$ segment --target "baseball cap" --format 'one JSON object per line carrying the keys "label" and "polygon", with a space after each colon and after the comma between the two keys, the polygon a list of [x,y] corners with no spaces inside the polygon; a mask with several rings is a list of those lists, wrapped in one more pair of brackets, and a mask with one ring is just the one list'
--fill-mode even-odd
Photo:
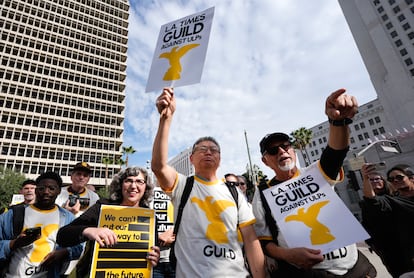
{"label": "baseball cap", "polygon": [[264,154],[266,150],[272,142],[276,142],[278,141],[280,142],[285,141],[289,141],[290,138],[288,134],[277,132],[275,133],[267,134],[260,142],[260,150],[262,155]]}
{"label": "baseball cap", "polygon": [[72,171],[77,171],[75,170],[82,171],[90,173],[92,172],[90,165],[86,162],[81,162],[77,163],[73,168]]}

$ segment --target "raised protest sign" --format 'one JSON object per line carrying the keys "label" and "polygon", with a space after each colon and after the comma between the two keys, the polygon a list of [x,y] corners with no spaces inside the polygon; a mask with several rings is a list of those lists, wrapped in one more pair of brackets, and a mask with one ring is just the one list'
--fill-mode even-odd
{"label": "raised protest sign", "polygon": [[145,92],[149,92],[162,89],[164,87],[175,87],[199,83],[200,81],[205,59],[214,12],[214,6],[204,11],[197,13],[191,15],[163,25],[161,27],[153,58],[148,80]]}
{"label": "raised protest sign", "polygon": [[334,250],[369,238],[368,234],[331,187],[319,170],[316,166],[311,167],[297,177],[263,191],[264,195],[279,228],[289,248],[300,247],[305,247],[322,250],[323,255]]}
{"label": "raised protest sign", "polygon": [[173,215],[173,206],[170,200],[170,197],[157,186],[154,190],[154,197],[152,203],[152,207],[156,212],[157,223],[156,232],[160,233],[164,232],[169,229],[173,229],[174,222]]}
{"label": "raised protest sign", "polygon": [[102,205],[100,214],[98,227],[106,227],[114,231],[119,241],[114,246],[106,247],[101,247],[95,242],[93,258],[90,277],[102,278],[107,277],[113,278],[134,277],[141,278],[148,277],[152,277],[152,265],[146,258],[148,253],[154,245],[155,225],[155,211],[151,209],[132,207]]}

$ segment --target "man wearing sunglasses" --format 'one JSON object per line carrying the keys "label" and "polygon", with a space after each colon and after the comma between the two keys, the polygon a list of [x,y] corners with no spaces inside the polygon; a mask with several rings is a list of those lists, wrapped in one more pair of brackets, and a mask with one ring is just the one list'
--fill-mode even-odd
{"label": "man wearing sunglasses", "polygon": [[[320,250],[302,247],[296,248],[288,248],[285,240],[270,212],[262,191],[269,188],[301,175],[301,169],[298,169],[296,162],[296,155],[287,134],[277,132],[265,136],[260,143],[260,148],[263,163],[274,171],[275,175],[269,182],[261,184],[255,192],[253,199],[253,208],[256,219],[255,229],[265,254],[272,259],[277,260],[277,270],[268,266],[271,277],[364,277],[369,274],[376,273],[371,264],[365,258],[359,255],[355,244],[341,248],[347,251],[334,250],[333,254],[341,253],[341,257],[334,255],[325,257]],[[332,185],[343,179],[343,172],[341,168],[349,148],[349,131],[348,124],[352,123],[352,118],[356,114],[358,105],[355,97],[345,94],[345,89],[339,89],[331,94],[326,100],[325,111],[330,123],[328,144],[322,154],[320,161],[309,166],[313,168],[317,167],[321,171],[328,182]],[[367,269],[359,266],[366,265]],[[357,263],[361,258],[361,263]]]}
{"label": "man wearing sunglasses", "polygon": [[[391,184],[395,190],[394,195],[388,194],[383,195],[377,194],[372,184],[364,181],[363,186],[364,196],[362,210],[363,223],[370,235],[372,244],[375,250],[382,260],[387,269],[393,277],[413,277],[408,274],[414,275],[414,226],[412,222],[414,218],[414,184],[410,177],[412,171],[408,168],[401,165],[396,165],[387,171],[387,179]],[[371,164],[364,164],[362,168],[362,174],[368,176],[376,170]],[[409,276],[403,276],[405,272]]]}

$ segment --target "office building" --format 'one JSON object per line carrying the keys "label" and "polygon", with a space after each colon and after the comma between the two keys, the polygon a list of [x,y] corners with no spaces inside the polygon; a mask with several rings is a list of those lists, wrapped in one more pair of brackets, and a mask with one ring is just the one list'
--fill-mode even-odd
{"label": "office building", "polygon": [[349,26],[379,99],[384,109],[384,115],[394,129],[402,129],[410,127],[414,122],[414,32],[414,0],[338,0]]}
{"label": "office building", "polygon": [[174,157],[169,161],[168,160],[168,164],[174,168],[177,172],[186,176],[190,176],[195,174],[194,166],[192,164],[190,160],[190,157],[192,152],[192,148],[187,148]]}
{"label": "office building", "polygon": [[105,157],[115,160],[121,157],[121,150],[123,129],[128,30],[129,4],[127,0],[2,0],[0,4],[0,61],[0,107],[0,166],[5,166],[25,174],[30,179],[45,171],[55,171],[61,174],[65,183],[70,182],[69,175],[71,169],[76,162],[83,161],[89,162],[93,169],[93,175],[90,183],[97,186],[105,184],[105,170],[107,166],[110,177],[119,169],[119,165],[106,165],[102,163]]}

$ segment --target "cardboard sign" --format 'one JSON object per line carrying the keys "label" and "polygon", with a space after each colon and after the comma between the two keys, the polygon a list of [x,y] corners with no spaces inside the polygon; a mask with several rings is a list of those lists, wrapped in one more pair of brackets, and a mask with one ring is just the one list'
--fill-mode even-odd
{"label": "cardboard sign", "polygon": [[298,177],[267,189],[263,191],[272,213],[282,234],[286,241],[289,248],[300,247],[306,247],[316,249],[321,249],[323,254],[329,253],[334,250],[369,238],[368,234],[331,187],[322,175],[317,167],[310,167]]}
{"label": "cardboard sign", "polygon": [[145,277],[152,277],[152,265],[146,258],[147,254],[155,244],[154,242],[155,228],[155,211],[151,209],[132,207],[102,205],[100,214],[98,227],[106,227],[114,231],[119,241],[114,246],[108,247],[101,247],[95,242],[93,258],[90,277],[102,278],[107,277],[115,278],[130,277],[144,278]]}
{"label": "cardboard sign", "polygon": [[156,211],[157,225],[156,229],[158,233],[162,233],[169,229],[173,229],[174,223],[173,224],[174,218],[174,209],[169,196],[158,187],[154,188],[154,197],[152,203],[152,208]]}
{"label": "cardboard sign", "polygon": [[206,54],[214,12],[214,7],[201,12],[196,13],[161,26],[160,32],[154,54],[145,92],[160,90],[164,87],[176,87],[198,83],[200,82]]}
{"label": "cardboard sign", "polygon": [[9,205],[14,205],[24,202],[24,195],[22,194],[13,194],[11,204]]}

